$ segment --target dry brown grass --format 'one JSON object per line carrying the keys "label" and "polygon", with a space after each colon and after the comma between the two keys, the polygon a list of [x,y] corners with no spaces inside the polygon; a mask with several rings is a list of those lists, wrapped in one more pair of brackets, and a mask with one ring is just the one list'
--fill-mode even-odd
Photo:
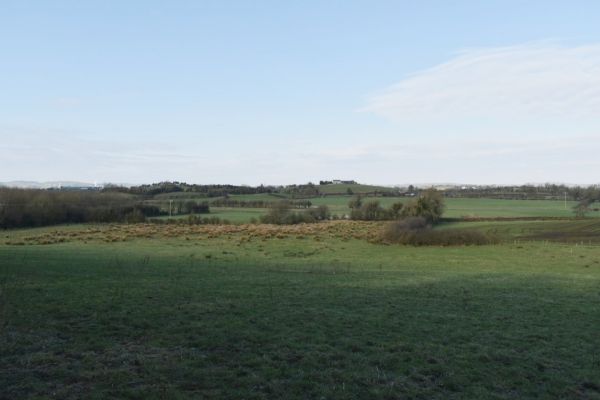
{"label": "dry brown grass", "polygon": [[379,237],[383,224],[379,222],[355,221],[340,220],[309,224],[285,225],[256,224],[234,225],[170,225],[148,224],[112,224],[66,230],[56,229],[26,236],[9,238],[5,243],[11,245],[27,244],[38,245],[44,245],[67,242],[100,242],[113,243],[141,239],[160,239],[179,238],[185,240],[221,239],[234,240],[241,244],[256,241],[279,240],[288,238],[299,239],[311,238],[316,241],[320,241],[330,238],[335,238],[343,240],[358,239],[370,241],[376,241]]}

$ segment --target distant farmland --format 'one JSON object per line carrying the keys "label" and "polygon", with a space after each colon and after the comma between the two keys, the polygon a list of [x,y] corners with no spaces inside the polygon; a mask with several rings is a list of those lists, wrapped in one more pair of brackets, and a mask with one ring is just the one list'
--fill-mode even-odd
{"label": "distant farmland", "polygon": [[[500,217],[570,217],[574,216],[572,208],[578,202],[568,201],[566,210],[564,201],[550,200],[508,200],[486,199],[447,198],[446,203],[446,209],[445,216],[449,218]],[[309,198],[313,205],[327,205],[333,213],[343,216],[349,213],[348,203],[354,196],[328,196]],[[212,208],[221,217],[227,219],[231,216],[231,221],[242,222],[248,222],[253,217],[257,217],[257,209],[228,209]],[[379,197],[375,198],[365,197],[365,201],[376,200],[386,207],[396,202],[405,202],[409,199],[405,197]],[[246,200],[263,199],[270,201],[280,201],[280,199],[269,195],[246,195],[242,196],[230,196],[234,198],[241,198]],[[588,214],[592,217],[600,217],[600,212],[596,211]],[[263,209],[258,212],[258,216],[267,211]]]}

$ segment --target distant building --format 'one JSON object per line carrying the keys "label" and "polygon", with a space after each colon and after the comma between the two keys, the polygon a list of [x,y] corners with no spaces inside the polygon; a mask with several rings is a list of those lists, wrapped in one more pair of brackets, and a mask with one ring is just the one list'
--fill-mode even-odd
{"label": "distant building", "polygon": [[331,181],[333,182],[331,183],[336,184],[356,184],[356,181],[352,180],[337,180],[335,179]]}

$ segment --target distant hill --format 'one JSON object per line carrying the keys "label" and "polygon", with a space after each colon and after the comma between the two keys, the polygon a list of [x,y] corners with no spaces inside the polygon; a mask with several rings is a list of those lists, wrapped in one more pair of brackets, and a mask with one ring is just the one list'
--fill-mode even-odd
{"label": "distant hill", "polygon": [[15,188],[38,189],[42,189],[57,188],[61,187],[65,188],[72,187],[91,187],[95,186],[94,183],[85,182],[69,181],[51,181],[47,182],[25,181],[12,181],[8,182],[0,182],[0,186]]}
{"label": "distant hill", "polygon": [[323,185],[319,185],[318,188],[319,192],[326,194],[346,194],[349,188],[353,194],[365,193],[382,192],[393,192],[398,190],[396,188],[390,187],[370,185],[360,184],[327,184]]}

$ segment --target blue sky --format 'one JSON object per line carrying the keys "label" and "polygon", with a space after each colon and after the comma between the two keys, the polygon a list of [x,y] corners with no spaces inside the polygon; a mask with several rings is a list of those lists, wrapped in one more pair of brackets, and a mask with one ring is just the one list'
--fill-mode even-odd
{"label": "blue sky", "polygon": [[172,179],[197,183],[282,184],[338,178],[381,184],[449,182],[480,183],[566,182],[571,183],[598,183],[600,137],[600,2],[594,1],[134,1],[5,1],[0,1],[0,180],[71,180],[138,183]]}

